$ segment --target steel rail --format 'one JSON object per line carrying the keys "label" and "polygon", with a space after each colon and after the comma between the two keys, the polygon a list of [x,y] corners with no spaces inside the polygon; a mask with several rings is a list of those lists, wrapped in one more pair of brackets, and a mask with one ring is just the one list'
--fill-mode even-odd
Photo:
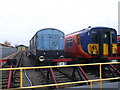
{"label": "steel rail", "polygon": [[120,73],[114,66],[110,64],[111,68],[112,67],[119,75]]}
{"label": "steel rail", "polygon": [[[13,70],[10,70],[9,72],[8,81],[7,88],[10,88],[11,87],[11,83],[12,77],[14,74]],[[17,54],[21,53],[19,52],[13,56],[12,59],[13,59],[19,55]],[[13,65],[12,62],[10,68],[13,68]],[[21,60],[20,59],[18,63],[20,63]],[[16,65],[16,67],[17,67],[17,66]]]}
{"label": "steel rail", "polygon": [[[7,88],[10,88],[12,75],[13,71],[11,70],[10,70],[8,78],[8,83]],[[12,68],[12,66],[9,67]]]}
{"label": "steel rail", "polygon": [[79,68],[86,79],[89,80],[89,79],[82,68],[79,66]]}
{"label": "steel rail", "polygon": [[[55,84],[57,84],[57,83],[54,73],[52,68],[50,68],[50,73],[51,71],[52,77],[53,79]],[[55,87],[58,88],[58,86]]]}

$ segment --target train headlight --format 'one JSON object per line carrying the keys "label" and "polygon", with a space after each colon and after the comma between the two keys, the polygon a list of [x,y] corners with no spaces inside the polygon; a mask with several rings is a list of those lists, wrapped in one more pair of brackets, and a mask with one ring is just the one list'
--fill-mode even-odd
{"label": "train headlight", "polygon": [[40,56],[39,59],[39,61],[43,62],[45,60],[44,57],[45,56]]}
{"label": "train headlight", "polygon": [[62,55],[59,57],[62,59],[65,57]]}

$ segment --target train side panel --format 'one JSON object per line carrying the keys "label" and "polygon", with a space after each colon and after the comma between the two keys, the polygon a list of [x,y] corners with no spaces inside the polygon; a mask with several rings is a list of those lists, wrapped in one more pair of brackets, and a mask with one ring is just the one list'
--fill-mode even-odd
{"label": "train side panel", "polygon": [[76,37],[72,35],[71,36],[65,37],[65,56],[70,57],[68,56],[76,57],[78,47],[77,49],[77,47],[75,41],[74,41]]}
{"label": "train side panel", "polygon": [[30,40],[29,44],[30,44],[29,50],[32,55],[36,56],[36,35],[34,35],[34,37]]}
{"label": "train side panel", "polygon": [[[87,59],[95,59],[95,58],[99,59],[104,60],[110,57],[111,58],[112,58],[116,57],[117,51],[116,52],[117,48],[117,39],[116,30],[108,27],[95,27],[91,28],[87,28],[80,31],[75,32],[71,34],[65,36],[65,55],[70,56],[68,57]],[[66,46],[68,45],[67,44],[69,45],[69,42],[71,46]]]}
{"label": "train side panel", "polygon": [[[79,33],[77,33],[75,34],[69,35],[65,37],[65,52],[66,56],[76,58],[91,58],[91,56],[87,53],[85,52],[88,52],[87,45],[85,45],[89,43],[89,37],[88,39],[84,38],[83,39],[83,35]],[[67,40],[69,40],[72,39],[71,41],[71,45],[72,46],[66,45],[70,43],[70,41]],[[85,47],[82,47],[83,46]]]}
{"label": "train side panel", "polygon": [[120,55],[120,35],[118,35],[117,38],[117,48],[119,49],[117,49],[119,57]]}

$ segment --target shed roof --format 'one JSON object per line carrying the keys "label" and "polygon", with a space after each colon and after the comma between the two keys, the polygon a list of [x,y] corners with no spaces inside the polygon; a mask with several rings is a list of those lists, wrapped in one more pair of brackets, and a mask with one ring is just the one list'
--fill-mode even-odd
{"label": "shed roof", "polygon": [[27,46],[20,44],[22,45],[15,46],[18,47],[27,47]]}

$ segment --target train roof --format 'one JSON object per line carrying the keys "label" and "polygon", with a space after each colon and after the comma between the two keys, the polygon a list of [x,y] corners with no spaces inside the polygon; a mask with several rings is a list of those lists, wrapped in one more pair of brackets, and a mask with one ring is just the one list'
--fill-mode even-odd
{"label": "train roof", "polygon": [[61,30],[53,28],[45,28],[43,29],[42,29],[36,32],[36,34],[39,32],[41,32],[45,30],[56,30],[64,34],[65,33],[61,31]]}
{"label": "train roof", "polygon": [[36,37],[36,34],[45,30],[53,30],[58,31],[64,34],[65,33],[60,30],[55,28],[46,28],[38,30],[35,34],[31,39],[30,42],[35,35]]}
{"label": "train roof", "polygon": [[87,28],[86,28],[82,30],[77,31],[66,35],[66,36],[69,35],[78,33],[82,33],[90,31],[92,29],[96,29],[100,28],[98,29],[108,28],[114,30],[115,30],[115,29],[108,27],[89,27]]}
{"label": "train roof", "polygon": [[27,46],[20,44],[22,45],[15,46],[18,47],[27,47]]}

